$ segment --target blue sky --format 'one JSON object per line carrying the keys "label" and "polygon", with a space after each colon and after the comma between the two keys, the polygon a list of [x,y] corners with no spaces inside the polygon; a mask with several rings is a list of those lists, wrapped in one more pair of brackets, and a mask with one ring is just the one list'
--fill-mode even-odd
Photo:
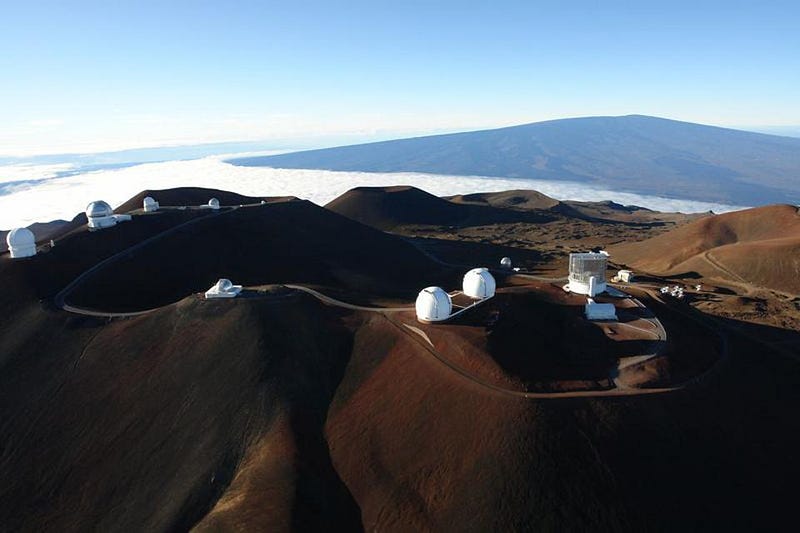
{"label": "blue sky", "polygon": [[572,116],[640,113],[718,125],[743,127],[800,125],[800,9],[795,2],[658,2],[648,6],[638,2],[491,2],[345,2],[211,2],[199,1],[3,2],[0,20],[0,154],[110,149],[178,143],[242,140],[320,139],[321,144],[347,138],[378,138],[506,125]]}

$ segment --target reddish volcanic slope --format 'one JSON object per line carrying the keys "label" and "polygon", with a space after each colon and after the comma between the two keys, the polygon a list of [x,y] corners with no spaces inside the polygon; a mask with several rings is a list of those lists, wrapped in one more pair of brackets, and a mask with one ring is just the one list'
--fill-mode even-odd
{"label": "reddish volcanic slope", "polygon": [[705,276],[721,278],[736,282],[750,283],[787,292],[800,292],[800,264],[797,260],[797,253],[800,249],[800,217],[797,207],[788,205],[774,205],[723,214],[704,218],[648,240],[614,246],[612,252],[615,260],[649,272],[664,274],[696,271]]}
{"label": "reddish volcanic slope", "polygon": [[543,222],[551,219],[546,213],[521,212],[498,208],[488,205],[455,203],[410,186],[397,186],[395,187],[358,187],[347,192],[335,199],[324,207],[329,210],[365,224],[383,230],[392,230],[400,226],[417,225],[450,226],[469,226],[518,221],[533,222]]}
{"label": "reddish volcanic slope", "polygon": [[[662,391],[623,385],[610,397],[585,388],[570,396],[525,397],[525,386],[568,372],[573,380],[609,382],[615,354],[639,347],[622,338],[602,338],[599,327],[582,319],[576,301],[555,309],[550,300],[569,299],[556,284],[540,281],[546,298],[527,289],[531,279],[498,277],[500,295],[446,324],[421,324],[410,310],[387,312],[336,305],[280,283],[296,282],[364,303],[387,299],[411,305],[418,289],[429,282],[457,288],[462,273],[445,267],[404,240],[306,202],[282,201],[236,209],[163,211],[93,233],[81,227],[32,259],[16,261],[0,256],[0,530],[19,531],[253,531],[296,530],[463,531],[776,530],[794,522],[794,493],[788,489],[800,474],[799,362],[736,334],[680,302],[645,300],[670,334],[665,349],[678,356],[667,377],[680,382],[703,364],[688,386]],[[252,286],[234,300],[205,300],[195,293],[223,275]],[[55,295],[93,265],[117,256],[67,295],[67,303],[92,307],[98,317],[60,309]],[[161,306],[148,314],[112,317],[102,311],[148,307]]]}
{"label": "reddish volcanic slope", "polygon": [[569,218],[596,221],[610,221],[639,224],[658,222],[682,223],[705,215],[689,215],[678,213],[663,213],[636,206],[628,206],[609,201],[584,202],[578,201],[560,201],[533,190],[510,190],[498,192],[476,193],[452,196],[447,199],[455,203],[472,205],[486,205],[503,209],[548,211],[552,213],[557,213]]}
{"label": "reddish volcanic slope", "polygon": [[511,190],[500,192],[477,193],[458,195],[447,198],[456,203],[466,204],[489,205],[494,207],[520,209],[551,209],[561,204],[561,202],[537,191],[529,190]]}
{"label": "reddish volcanic slope", "polygon": [[162,238],[148,246],[120,257],[111,268],[106,268],[94,275],[67,297],[68,303],[81,307],[131,311],[151,308],[178,300],[194,292],[204,291],[220,278],[228,278],[237,283],[251,286],[274,283],[301,283],[349,290],[353,294],[411,298],[425,285],[457,282],[458,274],[438,264],[401,238],[378,231],[326,210],[306,201],[285,201],[220,212]]}

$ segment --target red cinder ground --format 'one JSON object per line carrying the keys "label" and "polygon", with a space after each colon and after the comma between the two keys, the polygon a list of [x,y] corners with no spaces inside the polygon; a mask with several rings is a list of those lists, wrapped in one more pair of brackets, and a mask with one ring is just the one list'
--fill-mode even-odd
{"label": "red cinder ground", "polygon": [[[96,233],[77,227],[34,258],[17,262],[0,255],[0,522],[7,531],[343,530],[424,531],[782,530],[795,523],[793,483],[800,473],[799,367],[792,298],[762,287],[758,275],[748,281],[700,278],[701,292],[688,289],[689,278],[664,278],[640,271],[642,282],[623,288],[643,303],[599,297],[618,304],[619,323],[591,323],[582,318],[583,298],[562,291],[567,251],[689,230],[689,219],[606,204],[566,205],[519,192],[457,198],[461,205],[405,189],[354,191],[335,204],[374,215],[370,226],[302,201],[228,198],[243,208],[163,210]],[[468,266],[494,266],[504,254],[540,279],[496,271],[497,296],[447,323],[420,324],[411,308],[418,289],[434,283],[454,292]],[[240,298],[205,301],[200,294],[221,276],[248,286]],[[208,195],[227,198],[220,190],[142,192],[193,206]],[[685,300],[661,296],[657,287],[670,282],[687,284]],[[399,192],[403,209],[391,212],[392,234],[381,232],[381,206],[396,205]],[[653,316],[665,327],[667,339],[655,339]]]}

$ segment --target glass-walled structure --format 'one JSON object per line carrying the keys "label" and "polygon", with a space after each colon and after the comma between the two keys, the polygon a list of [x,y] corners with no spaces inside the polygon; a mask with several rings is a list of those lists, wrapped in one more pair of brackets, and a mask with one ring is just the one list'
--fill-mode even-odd
{"label": "glass-walled structure", "polygon": [[592,296],[600,293],[606,291],[606,274],[608,255],[604,253],[598,253],[590,252],[588,253],[571,253],[569,259],[569,267],[568,288],[570,292]]}

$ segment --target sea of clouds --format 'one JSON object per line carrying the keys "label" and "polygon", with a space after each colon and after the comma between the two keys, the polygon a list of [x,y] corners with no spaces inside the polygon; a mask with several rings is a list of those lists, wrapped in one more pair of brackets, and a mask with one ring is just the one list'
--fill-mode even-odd
{"label": "sea of clouds", "polygon": [[100,170],[63,176],[63,172],[71,170],[71,165],[27,165],[23,164],[0,166],[0,228],[5,229],[58,219],[71,219],[91,201],[101,199],[115,207],[144,189],[163,189],[186,186],[216,188],[254,196],[280,196],[293,195],[323,205],[350,189],[359,186],[412,185],[438,196],[517,189],[534,189],[557,199],[587,201],[610,200],[627,205],[636,205],[662,211],[701,212],[712,210],[717,213],[743,209],[738,206],[656,197],[603,189],[572,182],[496,178],[476,176],[447,176],[418,173],[375,173],[242,167],[225,162],[232,155],[219,155],[196,159],[142,164],[119,169]]}

